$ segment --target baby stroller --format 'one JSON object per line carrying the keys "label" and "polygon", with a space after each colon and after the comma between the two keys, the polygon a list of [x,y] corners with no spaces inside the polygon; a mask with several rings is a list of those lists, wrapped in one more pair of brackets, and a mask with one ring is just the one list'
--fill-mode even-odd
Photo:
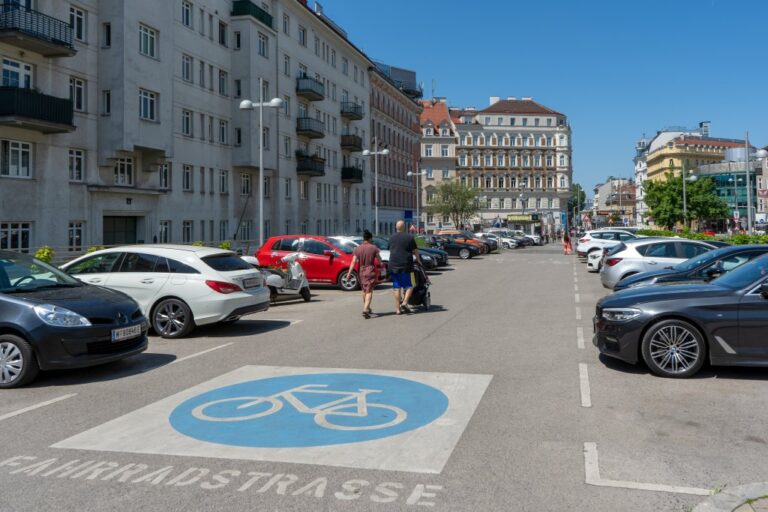
{"label": "baby stroller", "polygon": [[412,294],[409,301],[409,305],[414,306],[423,306],[425,311],[429,311],[431,304],[431,295],[429,290],[431,283],[425,271],[421,266],[417,265],[414,270],[414,276],[415,282]]}

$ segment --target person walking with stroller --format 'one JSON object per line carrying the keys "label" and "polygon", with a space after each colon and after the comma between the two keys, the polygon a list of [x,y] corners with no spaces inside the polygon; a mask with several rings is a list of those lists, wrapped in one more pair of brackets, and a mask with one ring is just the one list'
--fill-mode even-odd
{"label": "person walking with stroller", "polygon": [[363,309],[362,314],[365,319],[369,319],[372,312],[371,306],[374,289],[379,279],[378,267],[381,260],[380,252],[377,246],[372,243],[373,234],[366,229],[363,234],[363,243],[354,248],[352,260],[346,276],[348,279],[357,262],[359,262],[359,276],[360,284],[363,296]]}
{"label": "person walking with stroller", "polygon": [[[414,236],[405,232],[405,222],[401,220],[396,223],[396,233],[389,238],[390,252],[389,266],[391,275],[396,306],[396,314],[410,313],[415,310],[408,304],[413,292],[413,283],[414,257],[421,266],[421,260]],[[400,293],[404,290],[404,296]]]}

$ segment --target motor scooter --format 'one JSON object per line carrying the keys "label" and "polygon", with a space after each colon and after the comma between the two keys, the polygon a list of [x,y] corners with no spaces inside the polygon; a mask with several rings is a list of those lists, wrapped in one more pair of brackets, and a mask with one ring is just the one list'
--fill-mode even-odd
{"label": "motor scooter", "polygon": [[276,302],[280,296],[293,296],[298,295],[302,297],[305,302],[311,301],[311,293],[306,275],[301,265],[298,261],[301,253],[295,252],[282,257],[280,261],[286,263],[288,267],[287,271],[273,268],[265,268],[260,266],[257,259],[251,256],[243,256],[242,258],[255,267],[262,271],[265,278],[266,283],[270,290],[270,298],[271,302]]}

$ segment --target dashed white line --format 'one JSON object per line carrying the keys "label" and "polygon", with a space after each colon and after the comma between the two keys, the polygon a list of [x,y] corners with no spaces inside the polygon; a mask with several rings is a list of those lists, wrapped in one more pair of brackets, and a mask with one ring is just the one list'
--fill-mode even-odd
{"label": "dashed white line", "polygon": [[577,292],[575,295],[575,301],[576,303],[580,303],[580,296]]}
{"label": "dashed white line", "polygon": [[580,307],[576,307],[575,312],[576,310],[576,320],[581,320],[582,318],[581,309]]}
{"label": "dashed white line", "polygon": [[24,408],[5,414],[0,416],[0,421],[1,421],[20,415],[33,410],[37,409],[62,401],[73,397],[77,395],[77,393],[71,393],[65,395]]}
{"label": "dashed white line", "polygon": [[[574,291],[576,292],[580,291],[579,290],[578,284],[574,284]],[[577,295],[578,297],[578,294]]]}
{"label": "dashed white line", "polygon": [[708,489],[699,488],[635,482],[605,479],[600,477],[597,447],[596,443],[592,442],[584,442],[584,449],[585,473],[585,483],[589,485],[607,487],[674,493],[707,496],[714,493]]}
{"label": "dashed white line", "polygon": [[579,349],[584,349],[585,347],[584,336],[584,332],[582,327],[577,327],[577,345]]}
{"label": "dashed white line", "polygon": [[591,401],[591,397],[589,380],[588,373],[587,364],[583,363],[579,363],[580,382],[581,400],[581,406],[587,408],[592,406]]}
{"label": "dashed white line", "polygon": [[174,360],[169,364],[173,364],[181,362],[203,355],[211,352],[217,350],[224,348],[233,344],[235,342],[232,342],[221,345],[202,351]]}

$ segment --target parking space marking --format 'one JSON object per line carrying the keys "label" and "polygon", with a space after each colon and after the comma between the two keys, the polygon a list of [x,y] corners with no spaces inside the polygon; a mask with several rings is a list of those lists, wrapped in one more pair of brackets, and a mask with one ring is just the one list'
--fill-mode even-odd
{"label": "parking space marking", "polygon": [[0,416],[0,421],[1,421],[23,414],[30,411],[34,410],[59,402],[73,397],[77,395],[77,393],[71,393],[65,395],[24,408],[5,414]]}
{"label": "parking space marking", "polygon": [[582,319],[581,308],[577,306],[575,309],[576,315],[576,320],[580,320]]}
{"label": "parking space marking", "polygon": [[712,490],[700,488],[636,482],[612,480],[601,478],[599,469],[597,445],[593,442],[584,442],[584,449],[585,473],[585,483],[589,485],[597,486],[661,492],[707,496],[713,494]]}
{"label": "parking space marking", "polygon": [[575,295],[575,301],[576,303],[580,303],[580,296],[577,292]]}
{"label": "parking space marking", "polygon": [[583,363],[579,363],[580,384],[581,400],[581,406],[587,408],[592,406],[587,364]]}
{"label": "parking space marking", "polygon": [[576,292],[580,291],[579,290],[578,284],[574,284],[574,291]]}
{"label": "parking space marking", "polygon": [[577,345],[579,349],[583,349],[585,348],[584,335],[583,327],[577,327]]}
{"label": "parking space marking", "polygon": [[234,342],[228,343],[207,349],[175,360],[168,364],[173,364],[185,361],[190,359],[195,358],[200,356],[226,347],[234,344]]}

